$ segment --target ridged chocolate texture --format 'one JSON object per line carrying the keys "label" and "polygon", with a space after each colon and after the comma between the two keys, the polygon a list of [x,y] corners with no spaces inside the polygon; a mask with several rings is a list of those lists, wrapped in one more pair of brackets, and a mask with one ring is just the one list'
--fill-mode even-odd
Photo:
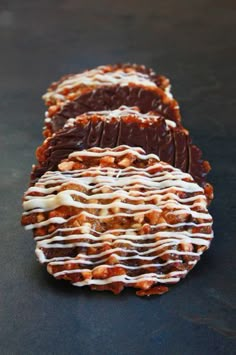
{"label": "ridged chocolate texture", "polygon": [[150,89],[141,87],[129,86],[123,86],[115,85],[117,86],[102,87],[80,96],[75,100],[66,104],[59,113],[56,114],[52,119],[50,124],[53,132],[55,132],[62,128],[68,119],[82,114],[91,111],[113,110],[123,105],[132,107],[133,106],[139,107],[141,113],[145,113],[152,111],[163,114],[166,118],[176,122],[180,122],[180,115],[177,102],[173,99],[169,98],[160,88]]}
{"label": "ridged chocolate texture", "polygon": [[192,175],[196,182],[203,186],[206,184],[206,176],[210,169],[209,163],[201,158],[201,150],[196,146],[192,144],[189,135],[181,128],[177,128],[167,127],[166,119],[160,118],[157,120],[148,119],[142,123],[139,118],[134,117],[130,118],[125,117],[115,118],[109,121],[97,117],[83,121],[75,121],[73,126],[65,127],[46,140],[42,146],[37,149],[37,157],[40,165],[34,167],[31,177],[33,183],[48,170],[56,170],[58,164],[72,152],[76,150],[87,149],[93,147],[99,147],[103,148],[108,147],[112,148],[121,145],[137,146],[141,147],[148,153],[153,153],[158,155],[160,159]]}

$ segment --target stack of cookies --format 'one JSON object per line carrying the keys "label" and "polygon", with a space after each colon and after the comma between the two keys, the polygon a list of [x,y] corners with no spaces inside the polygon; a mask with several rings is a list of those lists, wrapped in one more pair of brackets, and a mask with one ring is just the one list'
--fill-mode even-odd
{"label": "stack of cookies", "polygon": [[170,285],[185,277],[208,248],[213,237],[212,218],[208,211],[208,206],[213,197],[213,188],[206,180],[211,165],[202,158],[201,150],[193,144],[188,130],[183,127],[178,103],[171,94],[169,80],[144,66],[125,64],[102,66],[76,74],[67,75],[51,85],[43,97],[47,108],[43,132],[45,139],[36,151],[37,162],[32,169],[30,186],[24,195],[22,223],[26,229],[32,229],[36,243],[36,254],[39,261],[47,266],[48,272],[58,279],[65,279],[77,286],[88,286],[94,290],[109,290],[118,295],[126,286],[136,288],[139,296],[165,293]]}

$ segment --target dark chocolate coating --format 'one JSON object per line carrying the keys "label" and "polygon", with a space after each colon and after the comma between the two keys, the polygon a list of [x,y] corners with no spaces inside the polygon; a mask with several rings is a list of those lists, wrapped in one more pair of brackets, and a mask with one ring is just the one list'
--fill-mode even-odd
{"label": "dark chocolate coating", "polygon": [[68,103],[52,118],[51,123],[47,126],[54,132],[55,132],[62,128],[69,118],[73,118],[86,112],[92,111],[113,110],[118,108],[123,105],[131,107],[134,106],[138,106],[141,113],[146,113],[150,111],[154,111],[162,114],[165,118],[176,122],[180,122],[180,115],[177,102],[173,99],[171,99],[166,95],[162,89],[158,88],[154,89],[154,90],[142,87],[132,86],[124,86],[114,85],[116,86],[101,87],[79,97],[73,101]]}
{"label": "dark chocolate coating", "polygon": [[41,147],[43,152],[40,158],[41,165],[35,167],[31,176],[33,184],[44,172],[51,170],[56,170],[59,163],[74,151],[95,147],[115,147],[119,145],[140,146],[148,153],[153,153],[159,156],[161,160],[166,162],[192,175],[196,182],[203,186],[205,185],[207,172],[211,169],[209,163],[201,159],[201,152],[199,148],[192,144],[188,134],[182,128],[167,128],[165,119],[161,118],[159,120],[153,121],[151,125],[140,125],[140,120],[134,118],[131,122],[124,118],[116,119],[108,122],[100,118],[95,120],[91,119],[84,123],[76,121],[74,127],[65,127],[49,138],[47,142]]}

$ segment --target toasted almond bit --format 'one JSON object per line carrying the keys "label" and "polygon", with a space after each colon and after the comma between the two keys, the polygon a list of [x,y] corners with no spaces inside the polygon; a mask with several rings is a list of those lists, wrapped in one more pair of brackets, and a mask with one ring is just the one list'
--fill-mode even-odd
{"label": "toasted almond bit", "polygon": [[64,267],[65,267],[66,270],[73,270],[75,266],[75,264],[73,263],[66,263]]}
{"label": "toasted almond bit", "polygon": [[136,236],[137,234],[133,231],[127,231],[125,234],[127,235]]}
{"label": "toasted almond bit", "polygon": [[75,227],[80,227],[81,225],[77,219],[73,221],[72,226]]}
{"label": "toasted almond bit", "polygon": [[193,245],[190,243],[186,242],[182,242],[178,245],[180,245],[181,250],[188,252],[194,251],[193,250]]}
{"label": "toasted almond bit", "polygon": [[139,222],[137,223],[142,223],[144,219],[144,214],[141,214],[134,216],[134,221]]}
{"label": "toasted almond bit", "polygon": [[118,162],[118,165],[125,168],[126,167],[130,166],[133,160],[133,158],[131,157],[126,157],[124,158]]}
{"label": "toasted almond bit", "polygon": [[106,266],[100,265],[102,266],[99,266],[93,269],[92,274],[93,274],[93,278],[98,279],[104,279],[108,277],[108,268]]}
{"label": "toasted almond bit", "polygon": [[150,222],[150,224],[155,225],[158,223],[160,216],[160,212],[155,210],[150,211],[147,215],[146,213],[146,215]]}
{"label": "toasted almond bit", "polygon": [[119,263],[119,260],[117,255],[116,254],[112,254],[112,256],[111,254],[107,260],[107,263],[111,265],[113,265]]}
{"label": "toasted almond bit", "polygon": [[112,207],[112,211],[115,215],[116,214],[120,212],[120,208],[118,207],[114,207],[113,209]]}
{"label": "toasted almond bit", "polygon": [[72,101],[73,100],[75,99],[76,95],[75,93],[72,93],[68,94],[67,98]]}
{"label": "toasted almond bit", "polygon": [[58,166],[59,170],[63,171],[67,171],[72,170],[74,163],[75,162],[65,162],[67,161],[60,163]]}
{"label": "toasted almond bit", "polygon": [[85,223],[87,219],[87,217],[85,213],[81,212],[78,216],[77,218],[80,224],[80,225]]}
{"label": "toasted almond bit", "polygon": [[103,234],[100,236],[102,240],[108,242],[112,242],[113,238],[112,240],[113,234],[108,234],[110,233],[106,234],[107,233]]}
{"label": "toasted almond bit", "polygon": [[141,224],[137,223],[133,224],[130,226],[135,229],[139,229],[143,226]]}
{"label": "toasted almond bit", "polygon": [[97,204],[98,202],[98,200],[96,199],[92,199],[88,200],[88,203],[91,204]]}
{"label": "toasted almond bit", "polygon": [[158,224],[166,224],[166,221],[164,217],[162,216],[161,215],[158,221]]}
{"label": "toasted almond bit", "polygon": [[89,223],[84,223],[80,230],[82,231],[80,232],[86,234],[90,232],[91,228],[91,224]]}
{"label": "toasted almond bit", "polygon": [[188,213],[184,213],[178,214],[178,215],[171,212],[167,212],[165,216],[167,223],[173,224],[180,223],[186,221],[189,215]]}
{"label": "toasted almond bit", "polygon": [[161,197],[159,196],[155,196],[153,200],[153,202],[157,205],[160,203],[161,199]]}
{"label": "toasted almond bit", "polygon": [[205,246],[200,246],[198,248],[197,246],[197,251],[198,253],[202,253],[208,248]]}
{"label": "toasted almond bit", "polygon": [[145,223],[139,231],[139,234],[149,234],[151,229],[150,225],[146,223]]}
{"label": "toasted almond bit", "polygon": [[59,93],[64,95],[68,95],[69,91],[70,93],[70,88],[68,87],[63,87],[59,92]]}
{"label": "toasted almond bit", "polygon": [[76,258],[80,264],[81,263],[82,264],[85,260],[83,254],[79,254],[81,253],[77,254],[77,256],[75,256],[75,260]]}
{"label": "toasted almond bit", "polygon": [[142,281],[136,282],[135,285],[136,288],[139,288],[143,290],[147,290],[148,289],[153,285],[154,281],[148,280],[144,280]]}
{"label": "toasted almond bit", "polygon": [[139,196],[139,192],[136,190],[131,190],[129,193],[130,196],[135,196],[133,197]]}
{"label": "toasted almond bit", "polygon": [[82,277],[83,275],[84,280],[87,280],[92,278],[92,272],[89,270],[85,270],[81,272]]}
{"label": "toasted almond bit", "polygon": [[51,233],[56,229],[56,226],[52,224],[52,226],[51,224],[48,228],[48,232]]}
{"label": "toasted almond bit", "polygon": [[115,157],[109,156],[104,156],[106,157],[102,157],[100,161],[100,165],[102,166],[106,166],[111,165],[114,163],[115,159]]}
{"label": "toasted almond bit", "polygon": [[108,193],[112,191],[111,190],[109,187],[105,186],[103,186],[101,190],[103,194],[104,193]]}
{"label": "toasted almond bit", "polygon": [[[114,214],[116,214],[120,212],[120,207],[116,206],[118,207],[114,207],[111,209]],[[116,199],[112,202],[115,203],[120,203],[121,201],[121,199]]]}
{"label": "toasted almond bit", "polygon": [[143,200],[139,200],[135,202],[137,203],[135,204],[140,204],[145,205],[145,201]]}
{"label": "toasted almond bit", "polygon": [[97,250],[98,249],[94,247],[90,247],[89,249],[88,247],[87,254],[90,255],[96,254]]}
{"label": "toasted almond bit", "polygon": [[37,222],[41,222],[41,221],[45,220],[45,218],[43,214],[39,213],[37,216]]}
{"label": "toasted almond bit", "polygon": [[51,117],[59,110],[59,106],[57,105],[53,105],[49,107],[48,112],[48,116]]}
{"label": "toasted almond bit", "polygon": [[101,209],[99,213],[99,216],[106,216],[110,213],[108,213],[108,209]]}

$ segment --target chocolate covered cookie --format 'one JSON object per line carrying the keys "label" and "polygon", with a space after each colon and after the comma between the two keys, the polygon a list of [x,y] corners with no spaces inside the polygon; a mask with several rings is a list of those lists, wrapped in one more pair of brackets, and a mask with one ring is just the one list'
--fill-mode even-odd
{"label": "chocolate covered cookie", "polygon": [[210,165],[207,161],[203,160],[201,151],[197,146],[192,144],[191,139],[187,131],[179,124],[164,118],[163,115],[151,112],[144,114],[141,113],[138,108],[122,107],[113,111],[89,112],[76,118],[68,120],[64,128],[55,133],[50,137],[46,139],[42,145],[38,148],[36,154],[38,163],[33,169],[31,177],[32,184],[36,182],[38,178],[48,170],[57,170],[58,164],[71,153],[76,150],[85,149],[93,147],[112,148],[122,144],[142,148],[148,153],[153,153],[158,155],[160,159],[182,170],[191,174],[195,181],[203,187],[209,200],[213,198],[213,190],[211,185],[207,183],[207,175],[210,169]]}
{"label": "chocolate covered cookie", "polygon": [[133,65],[117,65],[111,66],[103,66],[74,75],[67,75],[57,82],[52,84],[43,98],[49,107],[46,113],[44,135],[49,136],[61,128],[68,119],[89,111],[110,110],[116,109],[122,105],[131,106],[138,106],[143,114],[144,113],[152,110],[162,114],[167,118],[176,122],[180,121],[180,116],[178,104],[173,98],[170,92],[169,80],[163,76],[157,75],[151,70],[143,66]]}
{"label": "chocolate covered cookie", "polygon": [[26,229],[33,230],[36,246],[36,254],[40,262],[46,265],[48,272],[58,279],[66,279],[76,286],[87,286],[96,290],[110,290],[116,294],[121,292],[125,286],[136,288],[138,295],[162,294],[168,290],[169,285],[176,283],[186,276],[200,258],[201,254],[208,249],[213,236],[212,227],[212,219],[207,210],[207,201],[203,190],[190,175],[161,161],[155,154],[146,154],[142,149],[125,146],[119,146],[115,148],[94,148],[74,152],[65,160],[59,164],[57,170],[46,172],[33,187],[29,188],[24,197],[24,212],[22,222]]}

